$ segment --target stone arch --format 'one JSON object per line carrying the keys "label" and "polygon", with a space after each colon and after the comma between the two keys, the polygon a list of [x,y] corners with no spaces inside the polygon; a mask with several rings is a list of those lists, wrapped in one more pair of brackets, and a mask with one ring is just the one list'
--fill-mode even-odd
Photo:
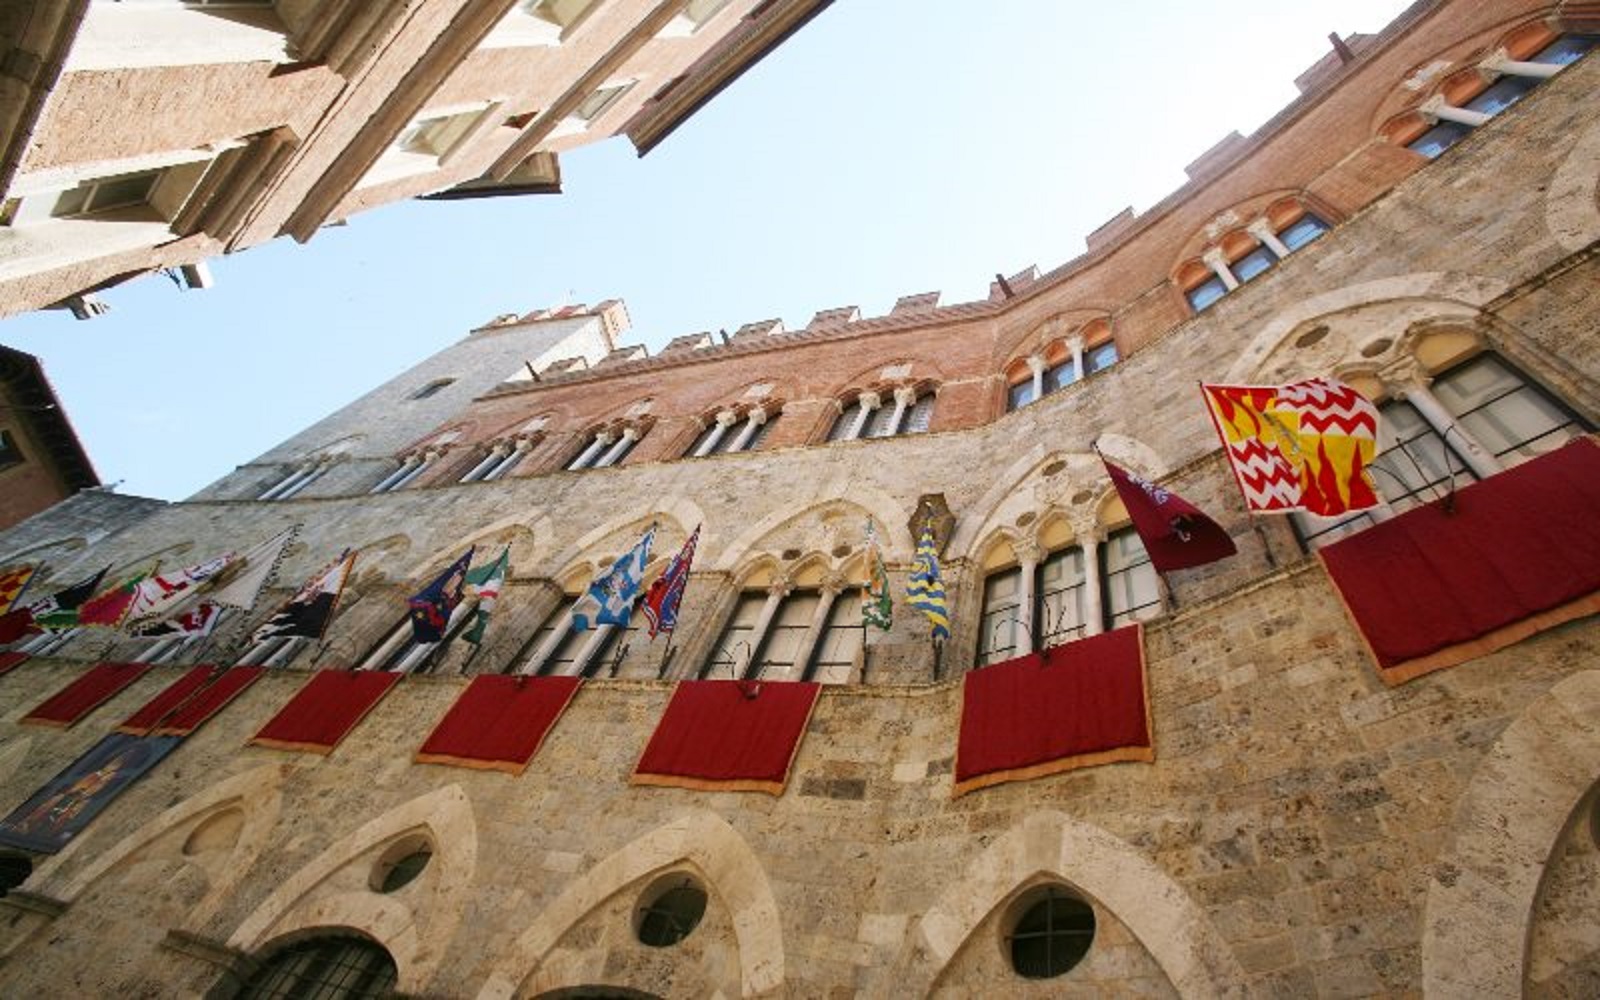
{"label": "stone arch", "polygon": [[762,541],[779,529],[810,516],[821,517],[840,505],[857,508],[872,517],[878,525],[879,543],[887,561],[909,560],[914,550],[914,541],[910,535],[908,508],[883,490],[864,483],[835,479],[820,486],[810,497],[800,501],[799,509],[774,511],[752,523],[725,546],[710,568],[729,571],[745,562]]}
{"label": "stone arch", "polygon": [[[1092,452],[1052,449],[1039,441],[993,478],[993,484],[972,507],[982,518],[964,519],[958,523],[946,550],[952,557],[981,558],[980,542],[985,543],[996,528],[1015,524],[1019,516],[1026,511],[1036,513],[1039,524],[1056,513],[1066,513],[1077,506],[1072,499],[1086,488],[1098,490],[1105,477],[1103,468]],[[1058,462],[1063,463],[1061,470],[1047,476],[1043,472]]]}
{"label": "stone arch", "polygon": [[[334,926],[350,928],[368,936],[390,951],[400,971],[396,989],[404,993],[422,993],[431,981],[468,907],[474,887],[478,847],[476,825],[470,802],[460,785],[451,784],[403,803],[346,835],[288,878],[243,921],[228,939],[229,946],[252,953],[292,933]],[[401,837],[421,833],[429,836],[434,857],[418,886],[431,885],[432,891],[413,907],[400,896],[383,895],[369,889],[366,873],[353,871],[364,860],[375,862],[381,850]]]}
{"label": "stone arch", "polygon": [[963,877],[950,884],[916,924],[896,962],[894,981],[904,995],[924,995],[979,925],[1020,888],[1045,876],[1062,879],[1085,892],[1114,914],[1138,938],[1182,997],[1242,995],[1244,973],[1206,914],[1184,889],[1145,855],[1103,829],[1051,810],[1031,813],[969,864]]}
{"label": "stone arch", "polygon": [[[673,522],[680,537],[686,538],[696,525],[703,525],[705,520],[704,511],[693,501],[676,493],[663,498],[646,511],[614,517],[585,533],[551,558],[549,565],[558,568],[552,575],[557,579],[565,578],[575,563],[597,555],[592,549],[612,535],[635,527],[640,533],[653,519]],[[703,532],[701,542],[702,546],[710,532]],[[598,555],[614,555],[617,553],[599,553]]]}
{"label": "stone arch", "polygon": [[1276,315],[1250,338],[1221,381],[1232,383],[1249,382],[1264,369],[1269,358],[1299,326],[1323,316],[1381,303],[1418,302],[1426,313],[1477,316],[1483,305],[1508,289],[1503,280],[1459,272],[1418,272],[1349,285],[1303,299]]}
{"label": "stone arch", "polygon": [[[63,556],[68,556],[75,562],[79,555],[89,545],[89,539],[84,535],[70,535],[36,543],[8,553],[0,558],[0,565],[6,565],[61,548]],[[49,579],[50,575],[41,575],[39,581]],[[40,565],[41,569],[48,571],[50,567]],[[33,600],[33,594],[28,599]]]}
{"label": "stone arch", "polygon": [[1551,234],[1562,248],[1572,252],[1580,251],[1600,238],[1600,171],[1595,167],[1600,161],[1600,125],[1592,125],[1577,140],[1566,157],[1554,171],[1545,196],[1545,219]]}
{"label": "stone arch", "polygon": [[206,893],[191,909],[187,918],[190,929],[199,929],[236,890],[266,846],[281,812],[281,784],[288,768],[284,765],[264,765],[226,779],[170,808],[105,850],[97,847],[94,860],[67,879],[57,875],[84,851],[85,838],[76,841],[41,865],[36,877],[45,890],[64,902],[72,902],[138,852],[175,830],[199,827],[213,817],[229,810],[240,810],[244,817],[239,833],[226,857],[202,868],[209,884]]}
{"label": "stone arch", "polygon": [[[402,579],[415,580],[434,573],[471,547],[476,546],[481,550],[475,555],[475,563],[493,559],[498,553],[499,546],[509,541],[512,547],[511,562],[513,572],[533,566],[540,548],[547,545],[554,530],[554,520],[542,509],[505,516],[489,524],[460,535],[448,542],[435,547],[424,556],[412,562]],[[482,551],[488,546],[495,547],[495,552]]]}
{"label": "stone arch", "polygon": [[[786,974],[779,910],[761,863],[744,838],[722,818],[708,811],[694,811],[647,833],[595,864],[542,909],[494,968],[479,995],[479,1000],[500,1000],[514,996],[519,985],[540,972],[543,959],[569,929],[614,894],[651,873],[676,865],[690,864],[699,870],[733,917],[744,996],[760,995],[781,988]],[[578,984],[543,983],[545,991]]]}
{"label": "stone arch", "polygon": [[1484,756],[1457,805],[1451,841],[1432,866],[1421,931],[1422,993],[1429,997],[1521,996],[1531,920],[1550,857],[1577,808],[1600,776],[1600,670],[1589,670],[1564,679],[1522,711]]}
{"label": "stone arch", "polygon": [[10,741],[0,748],[0,782],[7,780],[21,765],[26,758],[32,742],[32,738],[25,735],[19,738]]}

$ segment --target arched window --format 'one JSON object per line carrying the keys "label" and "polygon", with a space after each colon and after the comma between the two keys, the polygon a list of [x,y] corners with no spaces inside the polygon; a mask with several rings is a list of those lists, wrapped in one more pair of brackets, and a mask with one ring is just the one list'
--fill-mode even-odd
{"label": "arched window", "polygon": [[277,1000],[281,998],[315,998],[319,1000],[355,1000],[392,996],[397,978],[397,968],[393,959],[383,947],[365,938],[348,935],[325,935],[299,941],[272,951],[236,994],[237,1000]]}
{"label": "arched window", "polygon": [[415,401],[429,398],[437,394],[455,382],[455,378],[441,378],[429,382],[414,393],[410,398]]}
{"label": "arched window", "polygon": [[570,471],[609,467],[619,464],[648,431],[648,424],[628,423],[614,428],[603,428],[595,432],[583,449],[567,464],[566,469]]}
{"label": "arched window", "polygon": [[1202,311],[1232,291],[1269,270],[1286,257],[1310,243],[1329,230],[1329,224],[1294,197],[1275,203],[1243,229],[1226,235],[1204,255],[1203,261],[1191,261],[1179,271],[1178,281],[1192,310]]}
{"label": "arched window", "polygon": [[769,405],[741,410],[731,409],[720,412],[705,422],[705,426],[684,455],[688,457],[702,457],[707,455],[750,451],[756,450],[777,420],[780,412]]}
{"label": "arched window", "polygon": [[844,407],[828,433],[828,442],[888,437],[925,432],[931,425],[935,394],[931,388],[915,388],[907,386],[888,392],[866,391],[859,394],[849,405]]}
{"label": "arched window", "polygon": [[865,629],[861,615],[859,592],[853,587],[840,591],[810,588],[743,591],[711,654],[699,673],[701,678],[812,680],[829,684],[849,683],[864,647]]}
{"label": "arched window", "polygon": [[439,642],[427,643],[417,642],[409,613],[403,616],[397,625],[378,642],[361,662],[357,669],[390,671],[400,673],[429,673],[436,667],[451,644],[473,619],[478,600],[473,597],[465,597],[452,611]]}
{"label": "arched window", "polygon": [[1162,608],[1158,576],[1134,527],[1128,526],[1109,533],[1101,550],[1101,573],[1104,611],[1107,627],[1113,629],[1155,616]]}
{"label": "arched window", "polygon": [[631,615],[627,626],[600,624],[588,631],[573,627],[572,610],[581,594],[567,595],[536,631],[513,662],[520,664],[519,671],[541,675],[574,675],[586,677],[609,674],[632,643],[638,629]]}
{"label": "arched window", "polygon": [[1456,484],[1470,482],[1552,450],[1592,429],[1584,419],[1532,379],[1493,352],[1481,352],[1453,364],[1434,375],[1430,386],[1408,388],[1408,398],[1388,398],[1379,404],[1378,448],[1370,469],[1386,510],[1382,513],[1363,512],[1339,519],[1297,514],[1294,521],[1304,541],[1316,548],[1373,523],[1382,517],[1443,496]]}
{"label": "arched window", "polygon": [[[991,571],[986,575],[977,662],[981,666],[1012,659],[1027,650],[1048,648],[1085,635],[1087,586],[1082,548],[1072,545],[1055,549],[1031,566],[1018,563]],[[1032,573],[1031,587],[1026,575]]]}
{"label": "arched window", "polygon": [[32,861],[25,856],[14,854],[2,854],[0,858],[0,898],[25,883],[32,873]]}

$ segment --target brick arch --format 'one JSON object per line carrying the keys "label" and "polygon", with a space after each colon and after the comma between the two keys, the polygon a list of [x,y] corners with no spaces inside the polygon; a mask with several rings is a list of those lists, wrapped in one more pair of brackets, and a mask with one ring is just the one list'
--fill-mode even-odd
{"label": "brick arch", "polygon": [[58,873],[70,867],[92,837],[78,839],[38,868],[33,883],[69,904],[139,851],[177,829],[198,827],[213,817],[235,808],[244,814],[238,838],[222,863],[206,870],[208,891],[187,915],[188,930],[200,931],[250,872],[252,866],[267,845],[281,812],[281,785],[288,767],[281,765],[265,765],[223,780],[174,806],[150,822],[143,824],[106,850],[97,847],[93,862],[66,878]]}
{"label": "brick arch", "polygon": [[[1168,270],[1176,278],[1187,263],[1199,260],[1208,248],[1225,244],[1230,237],[1237,237],[1253,219],[1264,214],[1271,215],[1285,203],[1292,201],[1313,212],[1331,225],[1338,216],[1326,202],[1303,189],[1293,188],[1277,188],[1257,193],[1214,213],[1207,224],[1198,228],[1173,254]],[[1257,241],[1251,236],[1248,240],[1253,247]],[[1211,275],[1210,269],[1205,268],[1206,275]]]}
{"label": "brick arch", "polygon": [[[1482,306],[1507,290],[1508,286],[1503,280],[1461,272],[1418,272],[1348,285],[1300,300],[1276,315],[1249,337],[1233,364],[1219,381],[1231,383],[1249,382],[1259,377],[1271,356],[1298,328],[1312,320],[1361,307],[1384,303],[1415,303],[1438,315],[1476,316]],[[1404,331],[1396,330],[1393,334],[1397,337]]]}
{"label": "brick arch", "polygon": [[[404,993],[422,993],[430,984],[471,901],[475,881],[478,846],[476,825],[470,802],[459,785],[451,784],[408,801],[369,821],[336,842],[285,880],[240,923],[227,942],[230,947],[255,953],[290,935],[331,927],[349,928],[365,935],[389,950],[399,970],[396,989]],[[327,888],[330,879],[379,847],[412,833],[428,834],[434,857],[423,877],[431,879],[432,893],[411,907],[401,898],[368,891],[332,891]]]}
{"label": "brick arch", "polygon": [[[501,1000],[514,996],[519,986],[540,973],[543,961],[568,930],[618,892],[656,872],[679,865],[691,865],[706,878],[709,890],[728,908],[734,924],[744,996],[761,995],[781,988],[785,977],[785,959],[778,907],[760,860],[737,830],[716,814],[699,809],[663,825],[617,850],[570,883],[556,898],[541,907],[537,915],[496,964],[478,996],[480,1000]],[[542,991],[579,983],[541,983]]]}
{"label": "brick arch", "polygon": [[1138,850],[1103,829],[1055,811],[1032,812],[973,859],[914,925],[896,962],[894,980],[901,995],[925,995],[972,934],[997,907],[1012,899],[1018,889],[1046,878],[1066,882],[1098,901],[1135,935],[1182,997],[1237,996],[1246,977],[1204,910],[1169,875]]}
{"label": "brick arch", "polygon": [[1600,670],[1589,670],[1565,678],[1524,709],[1483,757],[1455,809],[1452,838],[1431,867],[1421,935],[1422,993],[1429,997],[1521,996],[1524,988],[1527,944],[1534,910],[1551,855],[1588,792],[1600,778]]}

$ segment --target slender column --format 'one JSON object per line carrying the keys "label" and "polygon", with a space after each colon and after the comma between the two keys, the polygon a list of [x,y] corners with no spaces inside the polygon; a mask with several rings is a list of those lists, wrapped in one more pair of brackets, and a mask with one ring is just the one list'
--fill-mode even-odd
{"label": "slender column", "polygon": [[1104,631],[1104,610],[1103,579],[1099,563],[1100,531],[1096,528],[1079,532],[1079,546],[1082,551],[1085,570],[1084,602],[1085,606],[1084,636],[1098,635]]}
{"label": "slender column", "polygon": [[294,658],[308,640],[301,637],[287,637],[262,661],[262,665],[269,667],[277,667],[282,666]]}
{"label": "slender column", "polygon": [[566,467],[570,471],[581,470],[590,467],[599,453],[614,441],[613,437],[608,432],[602,431],[597,433],[586,448]]}
{"label": "slender column", "polygon": [[716,414],[713,427],[694,452],[692,457],[701,457],[713,453],[728,429],[737,419],[737,413],[732,410],[723,410]]}
{"label": "slender column", "polygon": [[892,437],[899,433],[907,411],[916,401],[916,394],[913,388],[907,386],[898,388],[894,391],[895,407],[888,425],[883,436]]}
{"label": "slender column", "polygon": [[617,626],[608,623],[597,625],[574,659],[572,676],[583,676],[589,662],[596,654],[611,633]]}
{"label": "slender column", "polygon": [[1024,540],[1013,546],[1018,556],[1021,577],[1019,591],[1019,613],[1018,617],[1019,631],[1015,651],[1018,656],[1029,654],[1034,650],[1036,595],[1036,580],[1040,554],[1039,546],[1031,540]]}
{"label": "slender column", "polygon": [[1473,127],[1478,127],[1490,121],[1492,116],[1487,114],[1451,105],[1445,102],[1442,96],[1437,95],[1421,105],[1418,109],[1425,117],[1437,121],[1449,121]]}
{"label": "slender column", "polygon": [[859,439],[872,412],[879,408],[882,404],[881,397],[875,392],[862,392],[858,398],[859,412],[849,431],[845,436],[845,440],[854,440]]}
{"label": "slender column", "polygon": [[1240,287],[1240,283],[1231,270],[1223,253],[1219,248],[1213,248],[1202,256],[1203,261],[1223,283],[1229,291],[1234,290]]}
{"label": "slender column", "polygon": [[560,615],[560,620],[532,654],[515,672],[519,674],[537,674],[572,629],[572,612],[570,607]]}
{"label": "slender column", "polygon": [[638,431],[632,426],[625,428],[614,444],[596,461],[594,467],[599,468],[610,467],[620,460],[624,454],[638,438]]}
{"label": "slender column", "polygon": [[1287,257],[1291,252],[1278,236],[1272,229],[1267,219],[1258,217],[1247,226],[1247,231],[1258,239],[1262,244],[1266,246],[1280,259]]}
{"label": "slender column", "polygon": [[502,461],[509,449],[502,443],[492,448],[484,458],[458,481],[462,483],[468,483],[478,481],[486,477],[490,470],[498,466]]}
{"label": "slender column", "polygon": [[1429,381],[1420,371],[1411,371],[1408,377],[1386,385],[1391,395],[1409,402],[1451,448],[1458,453],[1477,477],[1486,478],[1504,470],[1503,465],[1455,420],[1454,416],[1432,392],[1427,386]]}
{"label": "slender column", "polygon": [[757,663],[757,658],[773,621],[783,600],[791,592],[788,583],[780,582],[771,585],[768,590],[768,596],[752,630],[748,657],[743,669],[738,671],[740,677],[748,676]]}
{"label": "slender column", "polygon": [[514,445],[502,461],[484,475],[483,481],[492,481],[497,480],[505,476],[515,468],[532,448],[532,439],[524,437],[516,440]]}
{"label": "slender column", "polygon": [[377,494],[389,491],[401,480],[407,476],[419,459],[414,455],[408,455],[402,461],[402,465],[382,480],[370,490],[368,494]]}
{"label": "slender column", "polygon": [[297,495],[319,478],[329,469],[331,463],[321,462],[312,467],[307,475],[302,478],[292,486],[278,495],[277,499],[287,499]]}
{"label": "slender column", "polygon": [[1542,80],[1556,75],[1563,68],[1560,64],[1519,61],[1511,59],[1503,47],[1478,64],[1480,68],[1491,72]]}
{"label": "slender column", "polygon": [[1044,394],[1044,378],[1045,364],[1043,358],[1037,355],[1030,355],[1026,360],[1031,372],[1031,378],[1033,393],[1033,400],[1036,401],[1042,398]]}
{"label": "slender column", "polygon": [[403,476],[390,487],[389,491],[399,490],[407,486],[419,477],[438,459],[440,453],[435,451],[428,451],[423,454],[420,460],[407,474]]}
{"label": "slender column", "polygon": [[757,407],[750,410],[739,432],[727,449],[730,453],[741,452],[748,448],[750,441],[767,419],[765,408]]}
{"label": "slender column", "polygon": [[838,595],[844,589],[845,583],[842,577],[830,576],[823,583],[819,592],[819,601],[796,653],[789,679],[799,680],[803,677],[825,632],[832,605]]}
{"label": "slender column", "polygon": [[259,495],[257,499],[262,501],[276,498],[311,473],[311,467],[301,466]]}
{"label": "slender column", "polygon": [[1085,377],[1084,354],[1084,341],[1082,335],[1074,335],[1067,340],[1067,342],[1072,358],[1074,374],[1074,381],[1080,381]]}

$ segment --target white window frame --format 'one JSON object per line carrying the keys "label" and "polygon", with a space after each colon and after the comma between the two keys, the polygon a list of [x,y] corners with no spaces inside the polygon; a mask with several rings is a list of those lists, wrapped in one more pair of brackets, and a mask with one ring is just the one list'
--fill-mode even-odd
{"label": "white window frame", "polygon": [[[288,63],[295,59],[286,28],[271,2],[206,2],[202,0],[125,0],[113,3],[91,2],[65,61],[64,72],[255,62]],[[228,16],[215,16],[225,10]]]}

